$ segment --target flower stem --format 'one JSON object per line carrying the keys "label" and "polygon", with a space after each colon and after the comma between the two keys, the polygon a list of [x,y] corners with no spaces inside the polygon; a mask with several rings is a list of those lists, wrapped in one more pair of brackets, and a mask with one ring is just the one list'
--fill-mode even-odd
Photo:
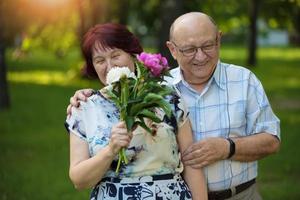
{"label": "flower stem", "polygon": [[124,147],[123,149],[122,147],[121,152],[123,156],[123,160],[125,164],[128,164],[128,160],[126,156],[126,152],[124,151],[126,151]]}
{"label": "flower stem", "polygon": [[122,154],[120,150],[118,154],[119,154],[118,164],[117,162],[116,174],[117,173],[118,175],[119,171],[122,158]]}
{"label": "flower stem", "polygon": [[[126,111],[128,100],[129,95],[128,80],[124,78],[121,78],[120,83],[121,98],[120,96],[121,103],[120,118],[121,120],[126,122],[127,110]],[[121,148],[121,149],[119,152],[119,157],[116,172],[118,174],[120,169],[121,163],[128,164],[128,160],[126,156],[126,152],[125,148]],[[127,123],[126,126],[128,129]]]}

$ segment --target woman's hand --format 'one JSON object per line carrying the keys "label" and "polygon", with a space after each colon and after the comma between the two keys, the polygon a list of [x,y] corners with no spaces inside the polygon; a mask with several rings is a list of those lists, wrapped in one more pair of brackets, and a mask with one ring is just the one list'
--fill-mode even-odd
{"label": "woman's hand", "polygon": [[109,147],[115,156],[118,153],[122,147],[127,148],[129,145],[132,138],[132,132],[128,133],[127,130],[125,123],[126,122],[119,122],[119,123],[112,127],[111,133],[111,137],[108,147],[109,145]]}

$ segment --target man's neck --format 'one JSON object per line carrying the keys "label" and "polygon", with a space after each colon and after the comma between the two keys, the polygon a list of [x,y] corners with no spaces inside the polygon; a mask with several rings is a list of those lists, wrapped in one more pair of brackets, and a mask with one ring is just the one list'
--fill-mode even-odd
{"label": "man's neck", "polygon": [[206,78],[194,77],[189,77],[185,76],[184,72],[182,71],[181,70],[182,76],[182,77],[187,84],[195,90],[200,93],[201,93],[203,89],[204,89],[206,85],[209,81],[211,77]]}
{"label": "man's neck", "polygon": [[185,80],[189,85],[191,87],[197,91],[197,92],[201,93],[202,91],[205,87],[208,82],[208,80],[201,82],[198,81],[198,82],[189,81]]}
{"label": "man's neck", "polygon": [[183,71],[181,71],[183,78],[190,86],[191,87],[200,93],[202,92],[202,91],[205,87],[209,81],[212,77],[216,69],[216,66],[215,68],[211,75],[207,78],[194,78],[191,80],[187,79],[187,76],[186,78]]}

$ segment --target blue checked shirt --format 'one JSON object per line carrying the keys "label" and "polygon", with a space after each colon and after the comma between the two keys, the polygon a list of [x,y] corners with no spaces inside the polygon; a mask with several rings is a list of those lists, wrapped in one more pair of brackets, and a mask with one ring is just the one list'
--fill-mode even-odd
{"label": "blue checked shirt", "polygon": [[[173,78],[166,79],[168,83],[175,85],[180,92],[189,112],[189,116],[191,121],[194,138],[197,141],[210,137],[221,137],[225,138],[230,137],[247,136],[262,132],[266,132],[280,138],[280,122],[273,112],[261,83],[252,72],[245,68],[225,63],[219,62],[211,79],[201,93],[198,92],[189,86],[187,82],[183,80],[180,68],[178,67],[170,71]],[[209,190],[214,191],[226,189],[240,184],[249,181],[257,176],[257,161],[253,162],[241,162],[230,160],[221,160],[204,168],[204,172],[207,180]]]}

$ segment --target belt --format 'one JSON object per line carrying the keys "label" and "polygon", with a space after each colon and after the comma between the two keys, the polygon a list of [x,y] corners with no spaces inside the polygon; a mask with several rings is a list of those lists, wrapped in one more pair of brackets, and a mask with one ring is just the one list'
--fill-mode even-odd
{"label": "belt", "polygon": [[241,184],[237,186],[233,187],[229,189],[218,191],[212,191],[208,193],[208,199],[211,200],[223,200],[231,197],[247,189],[256,182],[256,179],[253,179],[249,181]]}
{"label": "belt", "polygon": [[177,174],[163,174],[161,175],[153,175],[137,177],[126,177],[122,178],[116,177],[106,177],[101,180],[101,182],[105,182],[106,181],[114,183],[129,182],[149,182],[163,180],[167,180],[177,178],[181,176]]}

